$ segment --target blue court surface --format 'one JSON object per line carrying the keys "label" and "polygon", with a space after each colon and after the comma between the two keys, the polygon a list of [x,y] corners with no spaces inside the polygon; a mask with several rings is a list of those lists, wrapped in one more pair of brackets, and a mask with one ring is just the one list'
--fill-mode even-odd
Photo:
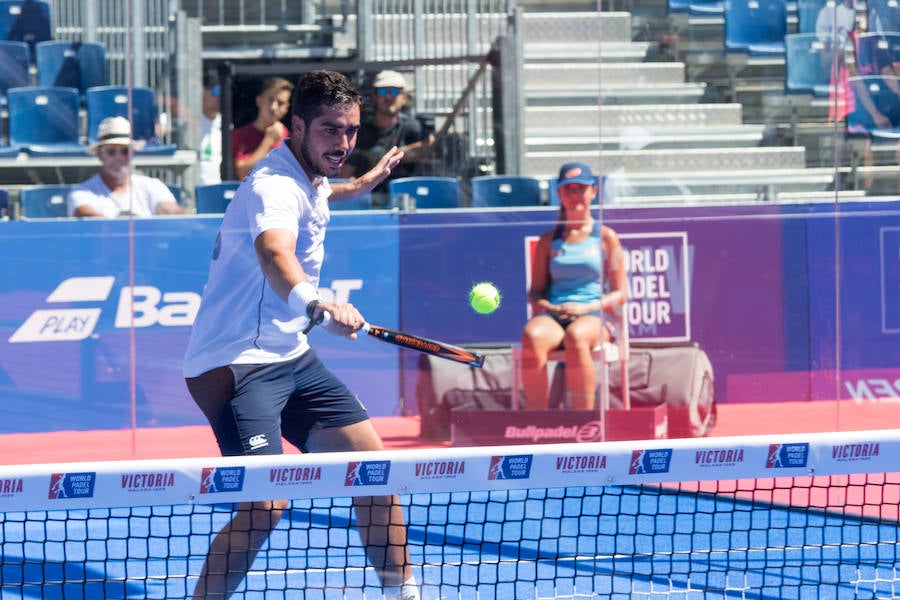
{"label": "blue court surface", "polygon": [[[410,552],[424,598],[743,598],[897,598],[898,524],[813,510],[803,507],[774,507],[763,502],[648,488],[607,487],[401,496],[409,523]],[[36,513],[8,513],[1,518],[3,565],[0,574],[0,598],[189,598],[213,533],[229,520],[231,505],[191,506]],[[235,597],[251,599],[300,598],[382,598],[373,569],[367,568],[348,499],[298,501],[270,538]]]}

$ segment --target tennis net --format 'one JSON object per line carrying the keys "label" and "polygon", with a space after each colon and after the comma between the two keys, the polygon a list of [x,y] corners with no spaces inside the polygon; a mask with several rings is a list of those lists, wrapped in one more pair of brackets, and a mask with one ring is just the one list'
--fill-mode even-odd
{"label": "tennis net", "polygon": [[398,493],[408,527],[408,550],[423,598],[881,598],[898,596],[899,475],[891,473],[900,450],[900,433],[878,432],[548,445],[279,456],[10,466],[0,468],[1,598],[190,598],[214,534],[230,520],[234,503],[248,500],[294,498],[235,595],[240,598],[380,598],[382,593],[354,526],[351,497]]}

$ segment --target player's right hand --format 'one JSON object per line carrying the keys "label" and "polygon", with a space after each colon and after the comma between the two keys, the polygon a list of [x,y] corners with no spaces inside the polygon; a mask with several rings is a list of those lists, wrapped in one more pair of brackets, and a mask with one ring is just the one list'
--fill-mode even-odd
{"label": "player's right hand", "polygon": [[323,317],[321,324],[329,333],[336,335],[353,339],[357,339],[357,333],[365,324],[365,320],[356,308],[352,304],[346,303],[332,303],[320,302],[316,308],[316,312],[315,317],[318,318],[318,311],[323,310]]}

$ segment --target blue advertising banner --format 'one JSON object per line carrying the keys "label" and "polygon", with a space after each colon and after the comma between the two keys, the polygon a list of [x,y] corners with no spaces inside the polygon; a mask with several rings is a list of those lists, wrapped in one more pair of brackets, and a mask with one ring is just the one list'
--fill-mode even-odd
{"label": "blue advertising banner", "polygon": [[[895,351],[900,325],[900,202],[844,204],[836,216],[833,205],[706,207],[612,208],[604,211],[604,223],[618,231],[626,254],[631,298],[628,317],[632,339],[670,344],[697,343],[710,355],[718,402],[752,402],[849,398],[872,400],[900,395],[900,355]],[[181,360],[206,277],[218,217],[200,217],[135,220],[69,220],[0,223],[0,352],[0,397],[4,412],[0,433],[124,428],[132,425],[132,372],[136,425],[165,427],[206,423],[188,396],[181,374]],[[457,344],[508,345],[517,343],[528,314],[526,295],[533,240],[556,223],[555,207],[517,210],[334,213],[329,230],[321,288],[324,295],[354,303],[371,323]],[[339,338],[317,329],[312,332],[314,346],[327,364],[355,391],[374,417],[415,411],[418,354],[362,336],[359,340]],[[479,281],[491,281],[501,289],[502,305],[491,315],[476,314],[468,305],[468,290]]]}
{"label": "blue advertising banner", "polygon": [[[130,264],[129,222],[100,220],[3,223],[0,252],[13,260],[0,261],[0,301],[4,308],[0,325],[0,389],[6,417],[0,425],[0,432],[128,428],[132,422],[131,366],[134,362],[136,421],[137,426],[174,426],[206,423],[188,395],[181,372],[181,361],[205,281],[219,217],[134,220],[134,264]],[[398,322],[397,228],[390,226],[391,215],[333,216],[321,284],[322,294],[360,305],[369,321],[393,327]],[[374,415],[394,414],[398,399],[397,350],[380,344],[336,337],[316,329],[314,343],[321,358],[347,382]],[[379,235],[360,236],[360,228]],[[134,326],[133,351],[130,326]]]}

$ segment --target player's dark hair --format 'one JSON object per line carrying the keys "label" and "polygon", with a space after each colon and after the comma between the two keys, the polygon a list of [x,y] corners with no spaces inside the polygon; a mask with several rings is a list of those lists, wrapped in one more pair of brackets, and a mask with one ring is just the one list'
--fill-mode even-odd
{"label": "player's dark hair", "polygon": [[300,77],[294,89],[292,101],[292,114],[301,118],[307,125],[322,112],[323,108],[345,105],[362,105],[362,98],[355,86],[342,74],[336,72],[323,70],[314,70],[306,73]]}

